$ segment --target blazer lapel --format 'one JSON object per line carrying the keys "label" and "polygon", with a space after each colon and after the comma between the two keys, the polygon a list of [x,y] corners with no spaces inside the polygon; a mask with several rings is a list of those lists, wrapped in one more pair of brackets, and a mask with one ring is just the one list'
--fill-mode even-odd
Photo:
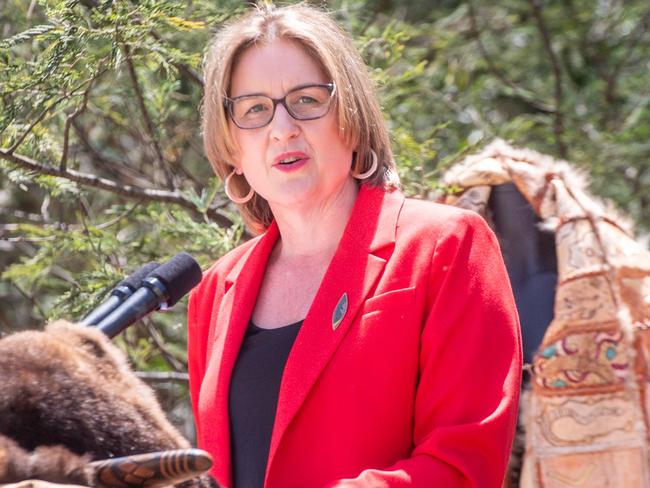
{"label": "blazer lapel", "polygon": [[209,363],[201,390],[200,398],[213,406],[209,411],[224,412],[218,418],[203,419],[203,433],[209,451],[223,453],[216,457],[213,472],[220,483],[231,486],[232,480],[228,404],[229,386],[233,368],[254,307],[269,256],[279,235],[277,225],[273,223],[259,241],[245,254],[231,271],[225,281],[226,290],[218,311],[213,311],[208,340],[208,357]]}
{"label": "blazer lapel", "polygon": [[[279,396],[266,473],[267,478],[279,445],[288,426],[297,413],[314,384],[336,350],[346,332],[354,321],[357,312],[383,272],[385,260],[372,253],[386,246],[394,244],[397,218],[405,197],[398,192],[388,193],[381,189],[371,188],[364,185],[361,189],[338,248],[330,264],[291,351],[284,370]],[[340,305],[343,294],[347,295],[347,310],[336,327],[332,327],[340,313],[334,318],[334,310]]]}

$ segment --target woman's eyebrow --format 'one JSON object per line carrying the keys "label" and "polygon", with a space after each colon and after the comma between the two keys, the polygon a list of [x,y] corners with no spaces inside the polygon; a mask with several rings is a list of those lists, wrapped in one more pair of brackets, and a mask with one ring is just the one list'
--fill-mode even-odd
{"label": "woman's eyebrow", "polygon": [[245,97],[259,96],[263,96],[271,98],[270,96],[264,93],[260,92],[254,92],[252,93],[246,93],[241,95],[233,96],[235,97],[230,97],[228,98],[235,99]]}
{"label": "woman's eyebrow", "polygon": [[[285,92],[282,98],[291,92],[301,88],[318,85],[326,85],[326,82],[306,82],[308,83],[303,83],[296,85]],[[264,96],[273,99],[270,95],[262,92],[255,92],[251,93],[247,93],[228,98],[232,99],[236,99],[246,97],[260,96]]]}

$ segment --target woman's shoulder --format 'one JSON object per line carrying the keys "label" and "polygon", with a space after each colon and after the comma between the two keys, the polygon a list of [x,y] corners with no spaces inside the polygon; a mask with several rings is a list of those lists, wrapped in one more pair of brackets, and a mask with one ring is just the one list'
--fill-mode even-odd
{"label": "woman's shoulder", "polygon": [[215,290],[219,284],[223,282],[230,272],[248,252],[260,240],[262,236],[258,236],[239,245],[225,254],[212,264],[208,269],[203,272],[203,276],[201,281],[193,291],[192,295],[202,294],[206,292]]}
{"label": "woman's shoulder", "polygon": [[396,235],[396,248],[408,254],[424,256],[442,266],[449,266],[457,259],[465,260],[463,266],[468,267],[468,259],[476,260],[489,260],[500,251],[497,238],[485,219],[476,212],[444,204],[414,199],[405,199],[400,215]]}
{"label": "woman's shoulder", "polygon": [[469,231],[486,231],[491,232],[487,223],[480,215],[473,211],[441,203],[413,198],[406,198],[399,217],[399,227],[414,232],[434,233],[441,236],[452,233],[457,234],[464,234]]}

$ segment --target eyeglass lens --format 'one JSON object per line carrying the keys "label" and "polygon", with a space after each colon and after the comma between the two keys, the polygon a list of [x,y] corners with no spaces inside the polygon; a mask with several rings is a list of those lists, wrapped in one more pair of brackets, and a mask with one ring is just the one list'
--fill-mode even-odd
{"label": "eyeglass lens", "polygon": [[[283,99],[285,106],[292,117],[301,120],[306,120],[318,118],[324,116],[328,111],[331,99],[331,90],[325,86],[306,86],[291,91]],[[274,102],[270,97],[259,95],[253,95],[235,98],[232,102],[232,117],[237,125],[244,128],[255,128],[264,126],[270,122],[274,114]]]}

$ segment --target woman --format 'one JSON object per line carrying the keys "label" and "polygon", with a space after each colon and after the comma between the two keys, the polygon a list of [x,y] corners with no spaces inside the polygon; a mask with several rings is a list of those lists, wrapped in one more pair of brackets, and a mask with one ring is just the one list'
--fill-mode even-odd
{"label": "woman", "polygon": [[462,210],[403,198],[399,191],[388,135],[365,67],[351,41],[326,14],[306,6],[256,9],[218,33],[205,61],[204,137],[207,155],[249,226],[262,234],[220,258],[191,296],[189,308],[189,354],[190,386],[200,446],[214,455],[213,476],[224,487],[425,486],[500,486],[514,431],[521,369],[521,350],[515,307],[495,238],[480,217]]}

